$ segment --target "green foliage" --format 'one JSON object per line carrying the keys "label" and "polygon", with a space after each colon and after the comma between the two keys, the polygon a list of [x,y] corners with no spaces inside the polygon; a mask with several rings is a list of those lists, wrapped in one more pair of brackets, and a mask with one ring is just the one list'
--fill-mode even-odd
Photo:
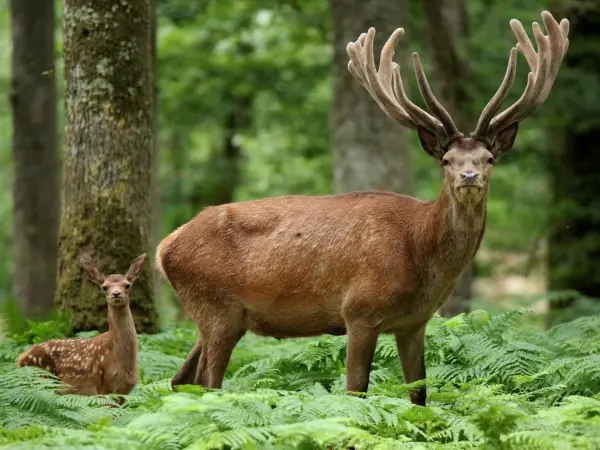
{"label": "green foliage", "polygon": [[24,318],[15,301],[11,299],[1,306],[3,333],[8,336],[12,336],[12,338],[16,343],[23,344],[36,344],[49,340],[72,335],[71,316],[70,311],[65,311],[56,309],[52,311],[48,320],[42,321],[38,321]]}
{"label": "green foliage", "polygon": [[0,341],[0,445],[20,449],[57,448],[232,449],[318,449],[322,448],[415,449],[595,449],[600,442],[600,316],[584,317],[543,332],[527,323],[527,310],[514,310],[491,318],[484,310],[446,320],[436,317],[428,325],[426,351],[429,399],[427,407],[415,407],[408,401],[408,385],[404,385],[392,336],[382,336],[378,344],[368,395],[364,398],[345,394],[345,337],[324,336],[320,338],[279,340],[247,335],[235,349],[223,390],[208,390],[199,386],[184,386],[173,393],[169,381],[196,340],[195,328],[182,325],[152,336],[139,336],[141,382],[120,408],[110,396],[87,397],[54,395],[60,381],[35,368],[14,369],[14,359],[25,347],[13,340]]}

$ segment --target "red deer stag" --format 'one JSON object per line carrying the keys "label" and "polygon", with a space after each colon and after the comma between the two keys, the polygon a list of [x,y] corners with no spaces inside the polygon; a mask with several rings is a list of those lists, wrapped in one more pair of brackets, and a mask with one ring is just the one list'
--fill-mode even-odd
{"label": "red deer stag", "polygon": [[134,260],[125,275],[119,274],[103,275],[87,257],[82,257],[81,262],[89,280],[99,285],[105,291],[108,307],[108,316],[109,330],[93,338],[87,339],[55,339],[34,346],[19,356],[18,366],[37,366],[50,372],[61,379],[68,387],[61,392],[84,395],[108,394],[112,393],[126,395],[134,388],[138,381],[137,352],[138,347],[136,330],[129,305],[129,291],[141,272],[146,257],[144,253]]}
{"label": "red deer stag", "polygon": [[[511,50],[503,83],[481,113],[475,132],[464,136],[431,91],[417,53],[412,56],[421,95],[431,115],[410,101],[404,90],[399,66],[391,61],[396,46],[403,35],[403,29],[396,29],[382,49],[378,71],[373,58],[374,28],[347,45],[350,73],[361,83],[388,116],[403,125],[417,130],[422,147],[443,167],[443,188],[436,201],[425,202],[408,196],[376,191],[324,196],[287,196],[209,207],[161,241],[156,252],[157,265],[200,330],[198,340],[172,382],[173,386],[192,383],[219,389],[233,348],[246,331],[277,338],[347,334],[347,390],[365,393],[378,334],[394,332],[405,379],[408,383],[425,378],[424,341],[425,325],[450,294],[458,277],[474,256],[484,235],[488,189],[493,166],[512,147],[520,121],[532,113],[548,96],[568,46],[569,23],[565,18],[558,24],[549,12],[541,13],[547,36],[536,22],[533,26],[537,53],[518,19],[509,22],[519,44]],[[522,51],[531,70],[523,96],[501,113],[497,113],[515,79],[517,48]],[[425,405],[426,388],[413,389],[410,394],[413,404]]]}

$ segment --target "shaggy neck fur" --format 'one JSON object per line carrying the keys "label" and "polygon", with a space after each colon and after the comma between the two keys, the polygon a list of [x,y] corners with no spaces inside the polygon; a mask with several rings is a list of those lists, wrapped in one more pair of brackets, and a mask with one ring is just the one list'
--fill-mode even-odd
{"label": "shaggy neck fur", "polygon": [[479,198],[472,196],[466,196],[460,199],[455,196],[449,186],[445,185],[438,198],[434,203],[430,223],[431,231],[437,251],[445,267],[457,276],[461,273],[472,259],[479,247],[485,229],[487,194],[487,187]]}

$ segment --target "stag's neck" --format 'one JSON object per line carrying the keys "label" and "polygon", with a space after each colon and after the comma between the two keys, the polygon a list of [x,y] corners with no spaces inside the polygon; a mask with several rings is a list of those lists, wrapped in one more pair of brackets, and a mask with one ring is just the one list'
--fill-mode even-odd
{"label": "stag's neck", "polygon": [[484,227],[486,216],[487,192],[479,202],[460,202],[450,194],[448,187],[444,187],[436,201],[437,210],[436,212],[447,230],[457,233],[478,235]]}
{"label": "stag's neck", "polygon": [[108,319],[109,327],[108,333],[112,344],[112,350],[122,366],[122,370],[137,372],[137,351],[138,347],[137,340],[137,335],[133,318],[130,308],[128,306],[120,308],[109,307]]}
{"label": "stag's neck", "polygon": [[448,188],[445,186],[438,198],[434,203],[431,218],[429,236],[433,237],[433,245],[444,264],[449,266],[457,277],[473,258],[479,247],[485,229],[487,196],[487,191],[480,202],[460,202],[450,193]]}

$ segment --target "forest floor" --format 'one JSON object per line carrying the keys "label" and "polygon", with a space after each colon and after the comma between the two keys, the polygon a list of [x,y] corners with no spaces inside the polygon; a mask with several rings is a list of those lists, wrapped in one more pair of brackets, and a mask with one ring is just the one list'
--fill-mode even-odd
{"label": "forest floor", "polygon": [[[395,344],[391,336],[382,336],[378,343],[369,392],[365,399],[345,394],[345,337],[324,336],[310,339],[278,340],[247,335],[234,350],[223,390],[210,391],[198,386],[186,386],[174,393],[169,381],[196,340],[196,329],[188,324],[164,330],[158,335],[139,335],[140,382],[122,407],[106,408],[115,401],[109,397],[55,396],[56,382],[34,368],[15,369],[15,358],[26,346],[43,338],[30,331],[0,341],[0,447],[15,449],[137,449],[368,449],[451,449],[474,448],[497,449],[599,449],[600,441],[600,315],[590,315],[543,332],[529,311],[518,309],[490,317],[484,310],[446,320],[436,317],[430,322],[427,333],[428,407],[414,407],[408,400],[408,386],[403,384]],[[58,325],[47,324],[35,327],[45,340]]]}

